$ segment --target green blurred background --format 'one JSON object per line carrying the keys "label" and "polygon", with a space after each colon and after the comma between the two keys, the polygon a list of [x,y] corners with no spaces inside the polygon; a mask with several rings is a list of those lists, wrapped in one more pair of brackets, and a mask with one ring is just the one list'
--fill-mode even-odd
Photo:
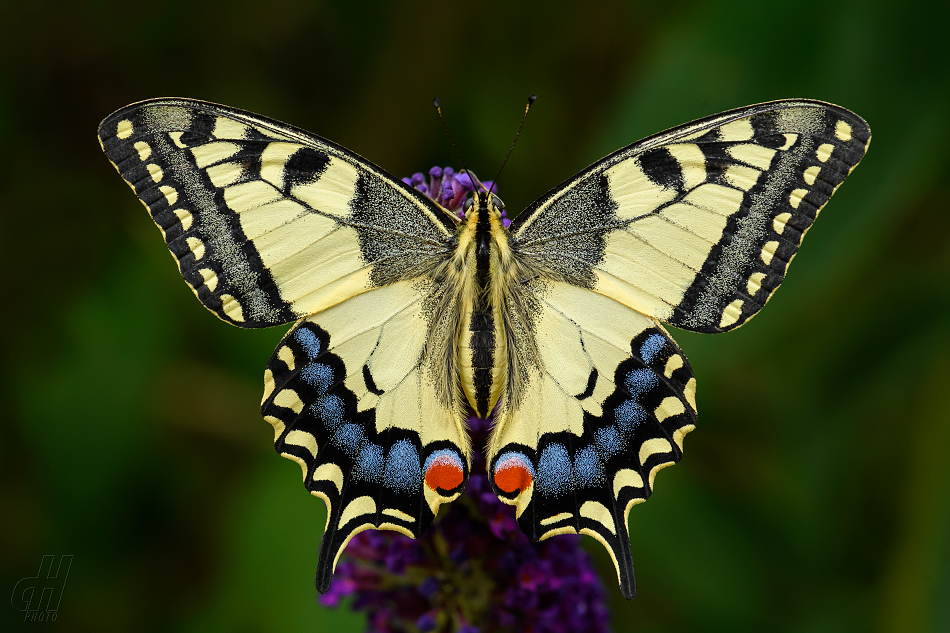
{"label": "green blurred background", "polygon": [[240,107],[301,126],[356,151],[399,176],[457,162],[429,103],[438,95],[465,161],[486,179],[492,176],[508,147],[529,92],[540,95],[499,187],[509,209],[516,210],[609,151],[670,126],[726,109],[787,96],[817,98],[844,105],[868,119],[875,137],[867,157],[827,207],[769,308],[749,325],[723,337],[674,332],[698,375],[700,420],[681,464],[660,474],[657,495],[631,513],[631,539],[641,592],[631,604],[620,599],[609,562],[598,544],[590,547],[609,587],[616,631],[950,631],[950,195],[950,77],[945,34],[949,3],[802,0],[772,4],[758,0],[514,4],[510,2],[126,2],[4,2],[0,12],[0,247],[4,276],[2,407],[0,433],[0,593],[8,596],[19,578],[35,575],[42,554],[75,555],[56,623],[27,623],[10,603],[0,604],[0,629],[40,631],[360,631],[362,615],[320,607],[312,584],[325,509],[300,484],[298,466],[273,454],[271,428],[258,417],[262,370],[283,329],[244,332],[217,321],[194,300],[146,213],[100,152],[95,127],[106,114],[130,102],[156,96],[190,96]]}

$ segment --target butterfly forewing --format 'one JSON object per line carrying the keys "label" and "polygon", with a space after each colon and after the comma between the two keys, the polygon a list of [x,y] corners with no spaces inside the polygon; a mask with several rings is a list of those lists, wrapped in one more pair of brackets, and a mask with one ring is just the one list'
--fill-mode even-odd
{"label": "butterfly forewing", "polygon": [[301,130],[239,110],[191,100],[159,99],[128,106],[107,117],[99,127],[100,141],[108,157],[149,210],[179,266],[182,276],[205,306],[222,319],[243,327],[263,327],[294,321],[375,287],[423,274],[447,256],[446,243],[454,230],[454,222],[430,200],[351,152]]}
{"label": "butterfly forewing", "polygon": [[820,102],[796,100],[767,103],[735,110],[687,124],[629,146],[605,158],[535,202],[512,224],[513,245],[523,257],[569,282],[608,295],[641,312],[681,328],[704,332],[723,332],[742,325],[762,308],[782,280],[803,236],[829,198],[863,156],[871,136],[866,122],[846,109]]}

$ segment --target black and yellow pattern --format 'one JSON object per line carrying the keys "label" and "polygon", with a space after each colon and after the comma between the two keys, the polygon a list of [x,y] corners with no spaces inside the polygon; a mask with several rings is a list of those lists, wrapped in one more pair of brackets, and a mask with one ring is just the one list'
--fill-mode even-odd
{"label": "black and yellow pattern", "polygon": [[549,351],[544,349],[522,405],[509,405],[510,415],[502,414],[490,448],[489,473],[500,500],[516,505],[519,525],[534,541],[560,534],[577,533],[593,536],[605,546],[613,559],[624,596],[634,596],[635,583],[626,522],[631,508],[650,496],[657,471],[681,459],[684,436],[696,427],[695,378],[682,352],[658,323],[609,299],[564,284],[547,294],[538,339],[549,338],[552,328],[574,331],[567,340],[553,339]]}
{"label": "black and yellow pattern", "polygon": [[660,323],[703,332],[723,332],[740,326],[760,310],[784,278],[789,262],[823,205],[863,156],[871,136],[866,122],[843,108],[811,100],[776,101],[722,113],[665,132],[618,151],[541,197],[506,230],[501,221],[502,202],[486,191],[476,191],[461,220],[389,174],[341,147],[292,127],[235,109],[185,99],[161,99],[128,106],[108,117],[99,128],[104,151],[152,214],[189,285],[205,306],[221,318],[244,328],[296,322],[267,365],[262,414],[274,427],[276,451],[301,465],[306,488],[328,504],[328,520],[318,567],[318,589],[327,591],[339,555],[352,536],[364,528],[389,529],[418,537],[444,503],[458,497],[468,476],[469,442],[464,423],[468,408],[496,422],[488,448],[489,477],[500,499],[515,506],[521,527],[535,541],[566,533],[586,533],[605,545],[615,563],[624,596],[636,593],[627,527],[630,508],[650,496],[657,471],[681,459],[684,436],[696,426],[696,382],[685,356]]}
{"label": "black and yellow pattern", "polygon": [[[320,324],[302,322],[277,350],[266,371],[262,415],[275,426],[277,452],[301,464],[307,488],[327,502],[329,519],[318,570],[318,588],[326,592],[341,550],[354,534],[370,525],[418,536],[442,504],[457,497],[467,479],[469,443],[464,427],[464,412],[445,362],[452,339],[445,331],[458,317],[459,304],[446,297],[447,287],[421,281],[452,254],[450,243],[458,220],[426,197],[352,153],[292,127],[226,107],[193,101],[161,99],[128,106],[108,117],[99,128],[103,150],[150,211],[186,281],[204,305],[222,319],[241,327],[266,327],[320,314]],[[399,474],[399,482],[415,476],[415,485],[392,491],[378,483],[359,485],[374,459]],[[322,391],[307,379],[319,369],[333,377]],[[332,423],[341,415],[348,420],[342,429]],[[321,343],[301,343],[309,334]],[[344,436],[351,444],[341,448]]]}
{"label": "black and yellow pattern", "polygon": [[[333,570],[346,543],[359,531],[370,528],[394,530],[413,537],[419,536],[437,514],[439,506],[458,497],[468,476],[467,448],[463,447],[451,412],[442,406],[420,363],[426,330],[414,326],[421,313],[421,303],[405,282],[357,296],[350,304],[329,309],[320,316],[320,324],[308,319],[297,325],[278,346],[266,369],[262,414],[275,428],[275,447],[280,454],[301,464],[305,487],[326,502],[328,514],[316,584],[323,593],[329,589]],[[414,425],[412,419],[424,420],[426,424]]]}
{"label": "black and yellow pattern", "polygon": [[870,140],[870,129],[861,118],[842,108],[816,101],[792,100],[760,104],[701,119],[631,145],[603,159],[535,202],[512,224],[513,243],[525,257],[555,271],[573,283],[616,298],[638,310],[677,327],[703,332],[722,332],[740,326],[760,310],[780,284],[802,238],[830,196],[862,158]]}
{"label": "black and yellow pattern", "polygon": [[222,106],[186,100],[162,99],[131,105],[112,114],[100,125],[100,141],[107,156],[140,198],[163,233],[185,279],[205,306],[221,318],[240,327],[265,327],[295,321],[369,289],[418,275],[445,253],[446,241],[453,234],[456,222],[423,195],[350,152],[324,140],[281,123]]}

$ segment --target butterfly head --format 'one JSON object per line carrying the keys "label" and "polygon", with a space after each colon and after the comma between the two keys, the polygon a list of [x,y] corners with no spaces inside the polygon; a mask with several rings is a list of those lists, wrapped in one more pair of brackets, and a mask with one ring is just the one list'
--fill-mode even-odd
{"label": "butterfly head", "polygon": [[477,188],[473,193],[472,197],[466,200],[463,206],[463,210],[466,217],[468,217],[476,210],[480,213],[490,213],[499,219],[504,210],[505,206],[502,200],[496,195],[485,190],[479,191]]}

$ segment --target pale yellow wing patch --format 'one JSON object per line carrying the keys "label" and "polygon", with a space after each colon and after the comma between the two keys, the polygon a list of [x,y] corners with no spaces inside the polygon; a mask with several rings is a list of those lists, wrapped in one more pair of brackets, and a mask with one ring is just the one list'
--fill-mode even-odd
{"label": "pale yellow wing patch", "polygon": [[447,245],[455,225],[437,205],[376,166],[327,141],[287,125],[232,108],[184,99],[158,99],[128,106],[106,118],[99,127],[100,141],[106,154],[151,213],[188,284],[202,303],[219,317],[241,327],[261,327],[285,323],[322,310],[371,289],[429,273],[450,255]]}
{"label": "pale yellow wing patch", "polygon": [[518,347],[536,349],[536,356],[525,358],[525,383],[516,398],[510,390],[500,403],[488,454],[490,479],[500,499],[515,506],[520,525],[533,540],[573,532],[591,535],[606,546],[616,565],[621,588],[627,596],[635,590],[626,524],[630,507],[650,495],[656,470],[680,459],[683,436],[695,426],[694,380],[686,358],[657,322],[604,295],[561,282],[541,281],[528,284],[522,291],[534,294],[538,308],[532,316],[532,342]]}
{"label": "pale yellow wing patch", "polygon": [[871,132],[861,117],[839,107],[817,101],[791,100],[761,104],[717,115],[675,128],[623,149],[597,163],[537,201],[512,224],[513,245],[528,263],[572,284],[595,290],[657,319],[687,329],[714,333],[739,327],[760,310],[781,282],[804,234],[837,187],[863,157]]}
{"label": "pale yellow wing patch", "polygon": [[418,281],[394,283],[356,296],[299,323],[282,341],[267,367],[262,413],[275,427],[277,452],[301,465],[306,488],[326,502],[329,517],[318,566],[318,586],[326,591],[340,552],[354,534],[366,528],[387,529],[418,537],[438,511],[439,506],[459,496],[468,473],[468,438],[459,407],[440,380],[427,350],[440,330],[431,328],[434,315],[426,311],[433,294],[446,289]]}

